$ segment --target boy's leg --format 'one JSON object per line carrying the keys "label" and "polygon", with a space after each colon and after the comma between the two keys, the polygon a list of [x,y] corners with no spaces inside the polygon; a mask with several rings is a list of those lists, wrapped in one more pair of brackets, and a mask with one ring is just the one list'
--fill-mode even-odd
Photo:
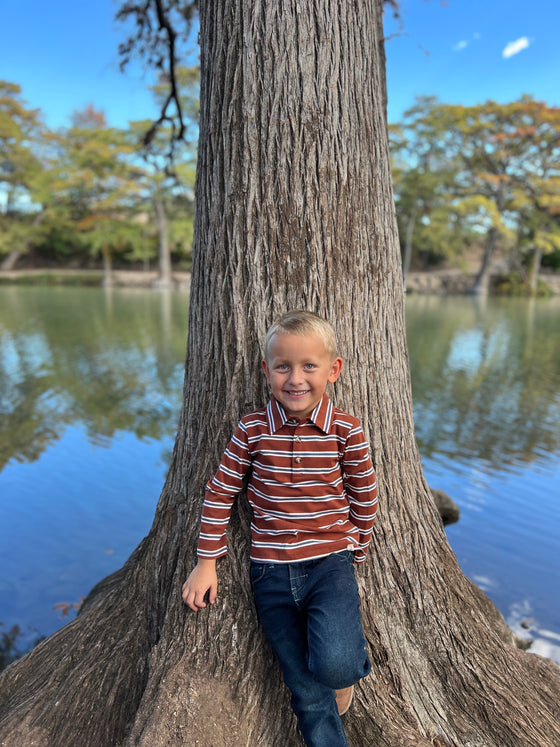
{"label": "boy's leg", "polygon": [[307,581],[305,603],[308,616],[307,640],[309,653],[308,664],[309,668],[321,683],[331,688],[338,690],[349,687],[369,673],[371,666],[366,650],[366,645],[362,627],[359,595],[350,551],[328,556],[313,567]]}
{"label": "boy's leg", "polygon": [[300,730],[308,747],[347,747],[347,742],[336,704],[334,690],[318,681],[310,671],[308,665],[307,632],[307,615],[298,602],[299,570],[290,572],[290,567],[301,567],[301,579],[306,577],[308,564],[252,564],[251,572],[255,602],[265,634],[280,664],[285,682],[292,694],[292,707],[297,717]]}

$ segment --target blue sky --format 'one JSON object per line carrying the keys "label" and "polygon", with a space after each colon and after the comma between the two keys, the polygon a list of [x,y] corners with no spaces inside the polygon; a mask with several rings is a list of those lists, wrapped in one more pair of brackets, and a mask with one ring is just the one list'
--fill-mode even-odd
{"label": "blue sky", "polygon": [[558,28],[560,24],[560,3],[555,0],[449,0],[444,4],[438,0],[401,0],[402,29],[387,16],[385,20],[389,106],[389,121],[395,121],[412,104],[416,95],[434,95],[444,103],[477,104],[491,99],[505,104],[528,93],[550,105],[560,105],[560,48],[558,44]]}
{"label": "blue sky", "polygon": [[[555,0],[458,0],[401,0],[402,25],[395,23],[387,13],[385,23],[390,121],[397,121],[418,95],[436,95],[441,102],[473,104],[491,99],[501,102],[513,101],[526,92],[551,105],[560,105],[560,53],[557,30],[560,23],[560,3]],[[137,64],[124,75],[119,72],[118,45],[123,37],[123,28],[113,20],[118,0],[3,0],[1,12],[0,49],[0,78],[20,85],[28,106],[42,109],[46,123],[52,128],[67,125],[72,112],[89,104],[104,110],[110,124],[124,128],[129,121],[147,118],[155,114],[150,94],[145,89],[151,78]]]}

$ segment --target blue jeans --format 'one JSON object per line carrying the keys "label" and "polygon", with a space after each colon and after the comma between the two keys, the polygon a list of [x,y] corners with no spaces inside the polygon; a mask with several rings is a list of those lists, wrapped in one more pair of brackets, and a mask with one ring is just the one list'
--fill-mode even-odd
{"label": "blue jeans", "polygon": [[314,560],[283,564],[251,563],[251,578],[257,611],[266,636],[280,664],[285,682],[292,694],[292,707],[297,717],[300,730],[308,747],[348,747],[335,699],[335,690],[350,686],[369,673],[371,666],[366,650],[361,621],[359,595],[352,562],[352,552],[345,551]]}

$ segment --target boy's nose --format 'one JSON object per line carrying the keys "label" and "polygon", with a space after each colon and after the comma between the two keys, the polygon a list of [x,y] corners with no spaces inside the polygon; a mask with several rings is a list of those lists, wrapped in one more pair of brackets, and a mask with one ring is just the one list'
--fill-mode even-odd
{"label": "boy's nose", "polygon": [[293,368],[291,372],[290,378],[290,382],[293,384],[303,383],[304,379],[303,372],[302,370],[297,368]]}

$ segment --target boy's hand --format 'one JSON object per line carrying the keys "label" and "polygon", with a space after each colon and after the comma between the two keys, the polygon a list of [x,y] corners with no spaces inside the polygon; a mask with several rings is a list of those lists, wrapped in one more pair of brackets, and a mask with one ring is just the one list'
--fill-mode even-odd
{"label": "boy's hand", "polygon": [[182,598],[185,604],[195,612],[207,606],[204,600],[205,595],[209,590],[209,597],[208,601],[213,604],[217,595],[217,585],[216,562],[214,559],[206,558],[199,558],[197,565],[193,570],[183,585],[182,590]]}

